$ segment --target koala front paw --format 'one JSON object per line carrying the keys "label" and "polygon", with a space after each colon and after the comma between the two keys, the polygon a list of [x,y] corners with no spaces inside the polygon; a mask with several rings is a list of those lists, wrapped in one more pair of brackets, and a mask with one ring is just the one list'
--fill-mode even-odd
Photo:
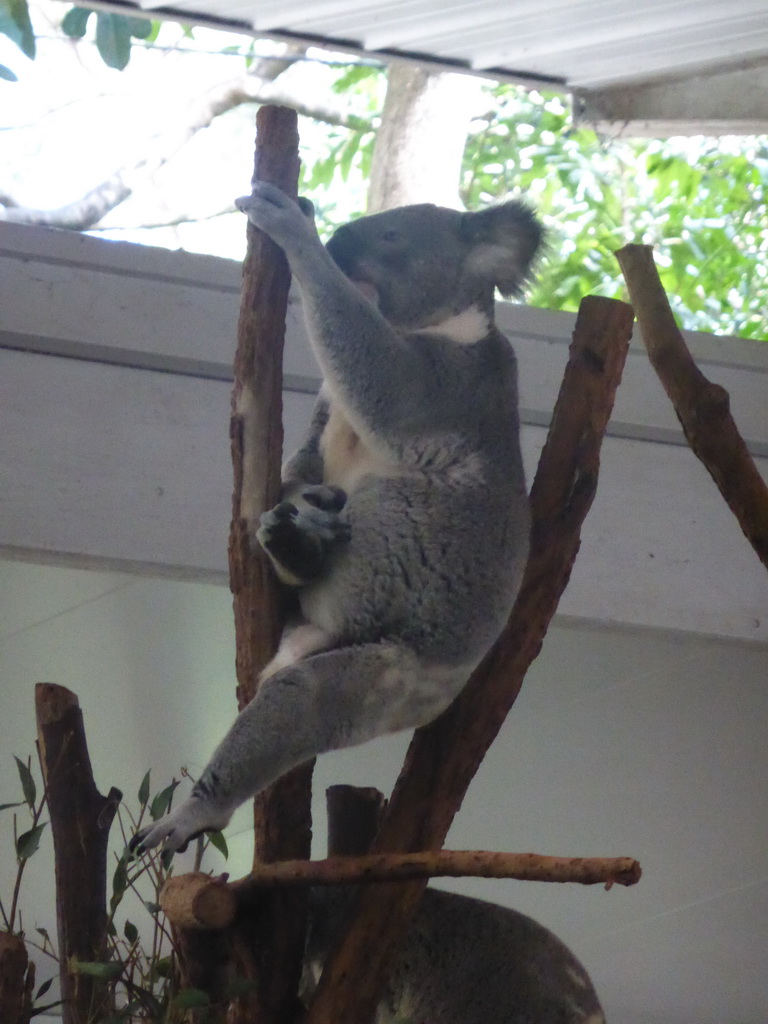
{"label": "koala front paw", "polygon": [[280,579],[289,586],[302,586],[317,578],[322,571],[330,553],[340,545],[348,542],[351,535],[349,523],[338,515],[347,497],[339,488],[313,487],[301,493],[306,505],[301,508],[285,500],[261,517],[261,524],[256,536],[258,541],[269,557]]}
{"label": "koala front paw", "polygon": [[193,794],[175,810],[143,828],[133,836],[129,844],[130,852],[141,853],[161,845],[165,855],[184,851],[189,842],[205,832],[221,830],[228,822],[230,814],[213,805],[208,801]]}
{"label": "koala front paw", "polygon": [[309,241],[317,246],[322,247],[311,218],[303,212],[301,206],[276,187],[264,182],[254,182],[252,194],[235,199],[236,208],[247,215],[250,222],[268,234],[290,256],[300,243]]}

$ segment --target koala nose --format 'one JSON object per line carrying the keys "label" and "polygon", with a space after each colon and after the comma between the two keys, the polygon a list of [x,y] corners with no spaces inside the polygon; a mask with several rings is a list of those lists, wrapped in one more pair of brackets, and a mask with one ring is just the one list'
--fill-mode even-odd
{"label": "koala nose", "polygon": [[350,234],[342,227],[329,240],[326,247],[333,260],[346,276],[352,276],[359,253],[359,248]]}

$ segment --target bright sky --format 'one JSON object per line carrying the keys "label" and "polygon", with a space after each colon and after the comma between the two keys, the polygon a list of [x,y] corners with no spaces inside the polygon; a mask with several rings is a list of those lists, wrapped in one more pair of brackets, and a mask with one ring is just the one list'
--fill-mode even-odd
{"label": "bright sky", "polygon": [[[195,27],[193,39],[185,38],[179,25],[165,24],[153,49],[136,40],[128,67],[123,72],[106,68],[93,46],[78,45],[54,36],[53,25],[70,6],[53,0],[40,0],[31,11],[39,43],[36,61],[30,61],[4,36],[0,36],[0,60],[20,77],[17,83],[0,82],[0,192],[12,195],[18,203],[49,209],[74,200],[149,149],[153,135],[169,133],[186,119],[188,109],[208,88],[241,74],[245,65],[241,56],[217,52],[227,47],[247,47],[251,40],[247,37]],[[248,191],[253,159],[255,106],[249,105],[228,112],[202,131],[153,177],[152,187],[143,186],[103,221],[115,230],[97,232],[103,237],[114,237],[240,259],[244,248],[243,218],[238,212],[216,217],[236,196]],[[284,74],[299,77],[309,96],[327,93],[332,73],[326,64],[304,61]],[[323,130],[303,118],[300,128],[304,150],[323,146]],[[203,222],[139,232],[137,224],[163,224],[181,217],[205,217]],[[354,196],[336,196],[336,201],[355,209],[362,184],[356,183]],[[269,54],[275,45],[261,39],[254,44],[258,54]],[[87,35],[93,36],[93,15]]]}

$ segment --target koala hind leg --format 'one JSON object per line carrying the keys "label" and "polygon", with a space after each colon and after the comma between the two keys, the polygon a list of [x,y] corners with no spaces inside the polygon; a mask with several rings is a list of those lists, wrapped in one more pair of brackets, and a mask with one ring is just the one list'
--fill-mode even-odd
{"label": "koala hind leg", "polygon": [[467,677],[468,668],[426,665],[413,651],[399,644],[385,641],[333,649],[311,655],[266,677],[252,702],[242,711],[193,788],[190,797],[175,810],[139,833],[135,843],[146,849],[163,843],[167,850],[182,849],[193,836],[211,828],[222,828],[236,807],[295,766],[323,752],[359,744],[384,733],[422,725],[440,713],[458,693]]}

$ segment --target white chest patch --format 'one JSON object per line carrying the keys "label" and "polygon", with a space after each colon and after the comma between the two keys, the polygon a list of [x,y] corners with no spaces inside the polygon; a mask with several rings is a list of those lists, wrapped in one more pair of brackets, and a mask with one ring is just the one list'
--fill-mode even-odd
{"label": "white chest patch", "polygon": [[476,307],[472,306],[438,324],[432,325],[414,332],[418,334],[427,334],[444,336],[457,343],[464,345],[473,344],[485,337],[489,333],[490,323],[487,315]]}

